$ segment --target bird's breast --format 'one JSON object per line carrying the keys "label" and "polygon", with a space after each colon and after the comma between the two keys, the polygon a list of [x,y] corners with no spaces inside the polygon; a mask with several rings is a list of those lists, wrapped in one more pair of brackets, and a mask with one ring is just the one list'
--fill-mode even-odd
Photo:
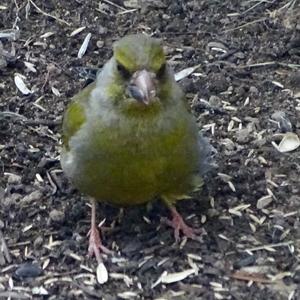
{"label": "bird's breast", "polygon": [[76,143],[76,138],[72,142],[75,146],[72,157],[77,170],[76,174],[73,178],[74,184],[82,191],[100,200],[120,205],[129,205],[147,202],[159,195],[172,192],[177,193],[184,193],[188,187],[191,175],[195,172],[198,158],[197,135],[196,129],[191,125],[188,119],[182,118],[175,119],[168,116],[154,120],[140,119],[119,119],[106,125],[100,120],[95,120],[82,129],[80,142]]}

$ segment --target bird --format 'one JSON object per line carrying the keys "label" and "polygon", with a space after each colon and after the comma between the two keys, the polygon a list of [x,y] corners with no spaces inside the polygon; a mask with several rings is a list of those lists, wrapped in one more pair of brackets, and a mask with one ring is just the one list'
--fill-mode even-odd
{"label": "bird", "polygon": [[202,137],[182,90],[174,78],[174,74],[167,62],[161,40],[142,34],[130,34],[113,43],[113,55],[97,74],[95,81],[87,86],[72,98],[64,114],[62,132],[61,166],[65,174],[79,191],[88,196],[91,202],[91,224],[89,235],[88,254],[101,262],[101,254],[110,251],[103,245],[96,219],[96,201],[103,202],[122,207],[147,203],[159,197],[170,210],[172,218],[166,222],[174,228],[174,236],[177,242],[180,238],[180,233],[194,240],[200,234],[198,230],[187,225],[175,206],[176,201],[187,198],[190,193],[203,185],[202,175],[209,165],[210,145],[206,138]]}

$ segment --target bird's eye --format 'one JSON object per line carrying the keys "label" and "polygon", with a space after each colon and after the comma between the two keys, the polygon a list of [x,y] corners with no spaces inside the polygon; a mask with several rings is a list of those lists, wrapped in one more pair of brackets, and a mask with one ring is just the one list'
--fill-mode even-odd
{"label": "bird's eye", "polygon": [[166,68],[166,64],[164,63],[157,72],[157,77],[160,78],[164,76]]}
{"label": "bird's eye", "polygon": [[127,79],[130,78],[131,74],[126,68],[126,67],[119,63],[117,63],[117,69],[123,78]]}

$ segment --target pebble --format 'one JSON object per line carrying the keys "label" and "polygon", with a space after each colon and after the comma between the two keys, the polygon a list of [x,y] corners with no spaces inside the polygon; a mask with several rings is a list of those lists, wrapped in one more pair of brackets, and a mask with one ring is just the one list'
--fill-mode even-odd
{"label": "pebble", "polygon": [[249,92],[253,95],[258,95],[259,93],[258,89],[254,86],[252,86],[249,88]]}
{"label": "pebble", "polygon": [[285,112],[281,111],[275,111],[271,116],[272,119],[278,122],[278,125],[282,132],[291,132],[292,130],[292,126],[291,122],[288,117],[287,117]]}
{"label": "pebble", "polygon": [[220,98],[214,95],[210,96],[209,100],[209,104],[213,107],[221,108],[222,106],[222,102]]}
{"label": "pebble", "polygon": [[96,45],[98,48],[102,48],[104,45],[104,41],[100,40],[99,39],[96,43]]}
{"label": "pebble", "polygon": [[40,236],[38,236],[34,241],[33,246],[34,244],[34,248],[40,248],[42,245],[44,241],[42,237]]}
{"label": "pebble", "polygon": [[65,217],[65,216],[64,212],[54,209],[55,210],[52,210],[49,214],[50,219],[55,222],[60,223],[64,221]]}
{"label": "pebble", "polygon": [[15,272],[15,275],[17,279],[21,279],[37,277],[41,275],[42,273],[42,269],[36,264],[28,263],[24,263],[19,266]]}
{"label": "pebble", "polygon": [[21,176],[15,174],[11,174],[11,172],[8,176],[8,181],[7,179],[8,184],[17,184],[21,182]]}
{"label": "pebble", "polygon": [[250,133],[248,128],[246,128],[239,130],[236,134],[237,142],[241,144],[245,144],[245,143],[249,142],[250,138]]}
{"label": "pebble", "polygon": [[41,200],[41,199],[43,195],[41,191],[37,190],[35,191],[34,191],[28,195],[25,196],[21,201],[21,202],[23,205],[32,203],[33,202],[37,200]]}

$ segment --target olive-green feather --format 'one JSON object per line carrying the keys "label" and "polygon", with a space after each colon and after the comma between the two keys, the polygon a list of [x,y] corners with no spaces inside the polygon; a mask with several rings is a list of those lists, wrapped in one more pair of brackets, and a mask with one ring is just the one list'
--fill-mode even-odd
{"label": "olive-green feather", "polygon": [[95,87],[95,83],[93,83],[84,88],[83,90],[73,97],[71,102],[68,107],[64,116],[63,125],[63,143],[67,150],[69,147],[69,141],[72,136],[79,130],[82,125],[86,120],[85,109],[86,102],[88,101],[91,92]]}
{"label": "olive-green feather", "polygon": [[128,71],[133,72],[142,67],[145,66],[151,67],[151,71],[157,72],[160,68],[166,61],[163,49],[158,39],[150,39],[146,35],[141,34],[137,35],[129,35],[123,38],[119,41],[114,44],[114,56],[117,62],[123,65]]}

